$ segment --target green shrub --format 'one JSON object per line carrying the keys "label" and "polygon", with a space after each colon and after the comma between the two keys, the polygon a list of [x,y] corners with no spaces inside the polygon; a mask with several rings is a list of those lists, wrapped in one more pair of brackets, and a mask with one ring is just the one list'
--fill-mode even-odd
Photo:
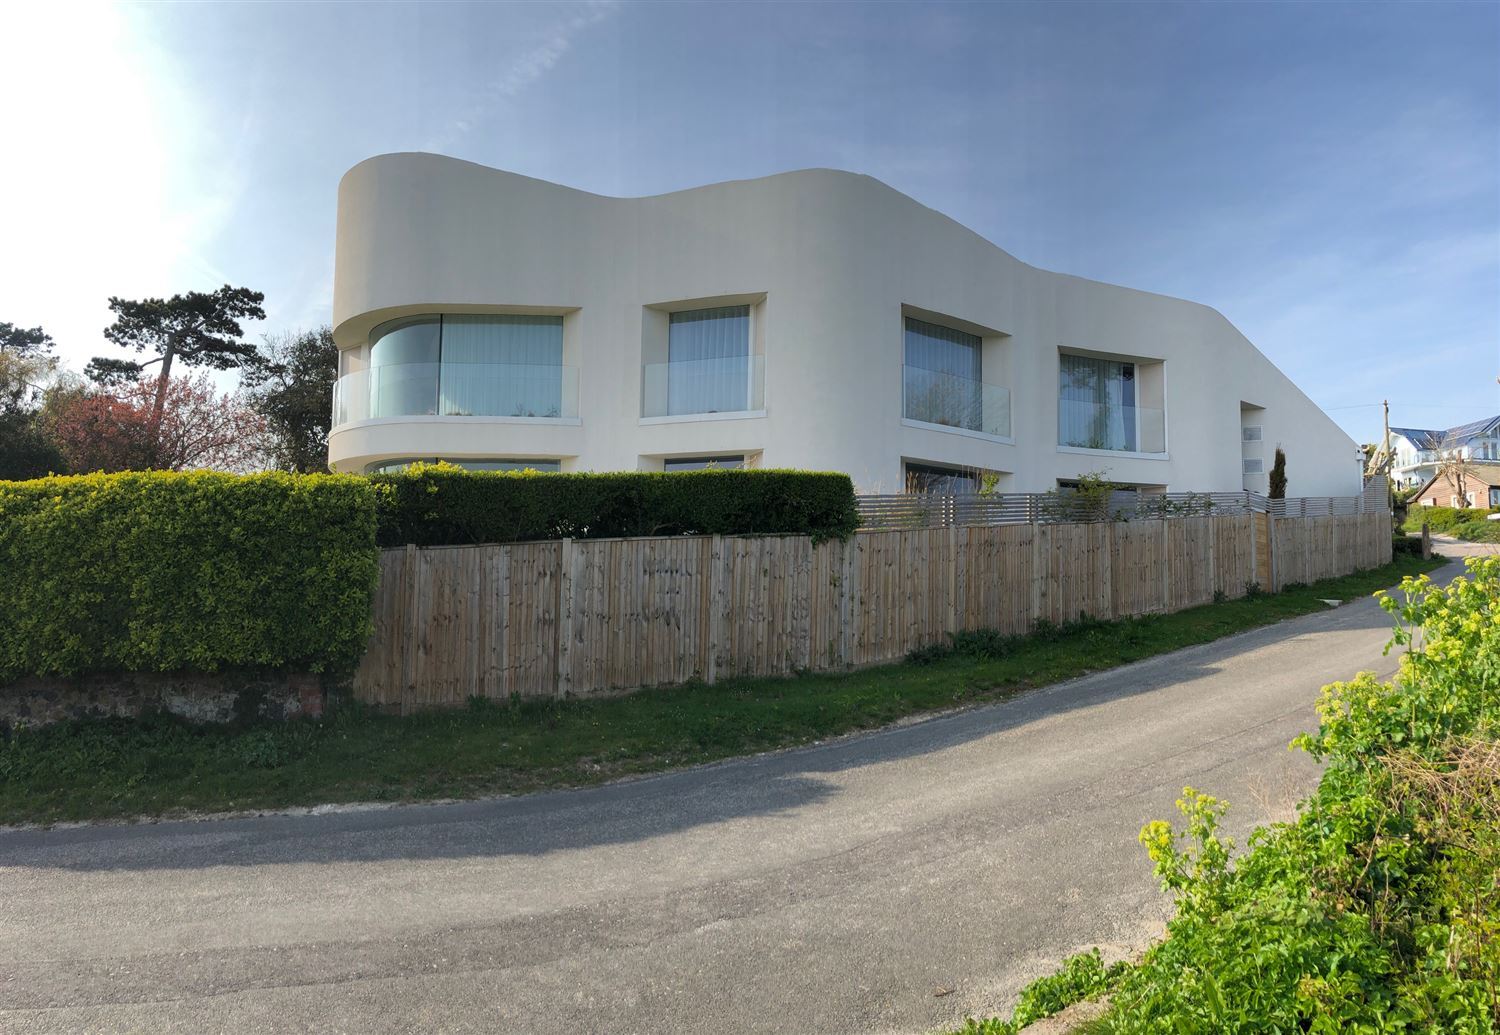
{"label": "green shrub", "polygon": [[1325,688],[1319,704],[1320,729],[1294,742],[1327,765],[1318,788],[1292,821],[1254,831],[1248,851],[1232,863],[1231,845],[1217,833],[1225,805],[1188,787],[1179,803],[1187,829],[1152,822],[1140,834],[1160,879],[1177,904],[1166,938],[1115,984],[1109,1013],[1092,1029],[1129,1035],[1163,1032],[1494,1033],[1500,1017],[1500,740],[1500,558],[1469,561],[1468,574],[1442,589],[1423,577],[1402,582],[1403,601],[1379,594],[1398,622],[1392,645],[1404,648],[1396,680],[1380,683],[1370,673]]}
{"label": "green shrub", "polygon": [[1404,554],[1415,556],[1421,556],[1421,538],[1404,535],[1395,535],[1392,540],[1393,556]]}
{"label": "green shrub", "polygon": [[1462,524],[1484,520],[1489,511],[1473,508],[1431,507],[1418,506],[1409,508],[1403,529],[1410,532],[1419,532],[1424,522],[1431,532],[1447,532]]}
{"label": "green shrub", "polygon": [[270,668],[340,672],[350,670],[365,649],[377,566],[374,489],[361,477],[324,475],[133,472],[0,483],[0,678],[102,671],[153,671]]}
{"label": "green shrub", "polygon": [[808,534],[816,541],[849,536],[858,525],[853,486],[847,475],[779,470],[599,473],[469,472],[445,465],[417,466],[406,471],[370,476],[379,493],[379,541],[383,546],[468,544],[538,540],[703,534]]}
{"label": "green shrub", "polygon": [[1078,1002],[1096,998],[1110,991],[1128,968],[1122,961],[1105,966],[1097,948],[1067,958],[1057,972],[1034,981],[1023,989],[1010,1019],[969,1020],[956,1035],[1014,1035],[1036,1021],[1049,1017]]}
{"label": "green shrub", "polygon": [[1475,542],[1500,542],[1500,521],[1484,520],[1470,520],[1455,526],[1452,533],[1456,538],[1466,541]]}

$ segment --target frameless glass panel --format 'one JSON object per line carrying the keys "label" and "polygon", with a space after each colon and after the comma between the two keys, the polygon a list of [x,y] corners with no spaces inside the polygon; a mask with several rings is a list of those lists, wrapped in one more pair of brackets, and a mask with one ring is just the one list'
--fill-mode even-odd
{"label": "frameless glass panel", "polygon": [[342,375],[335,383],[333,397],[333,411],[332,426],[337,427],[356,421],[369,418],[370,396],[370,374],[368,370],[361,370]]}
{"label": "frameless glass panel", "polygon": [[377,418],[395,416],[428,415],[439,413],[437,386],[441,327],[438,317],[416,317],[387,322],[371,333],[371,356],[369,376],[370,406],[369,416]]}
{"label": "frameless glass panel", "polygon": [[749,306],[730,306],[669,314],[666,415],[745,411],[752,408],[750,397],[750,375]]}
{"label": "frameless glass panel", "polygon": [[1071,447],[1128,451],[1137,451],[1137,417],[1134,364],[1092,357],[1062,354],[1060,360],[1059,405],[1059,443]]}
{"label": "frameless glass panel", "polygon": [[[642,417],[650,418],[700,413],[757,411],[764,408],[764,356],[746,356],[683,362],[646,364],[642,369]],[[701,398],[695,402],[687,392],[700,383],[712,391],[727,385],[731,386],[737,403],[728,411],[698,410],[696,405],[711,404],[716,400]],[[674,402],[683,409],[671,409]]]}
{"label": "frameless glass panel", "polygon": [[442,462],[473,471],[507,471],[534,470],[540,472],[560,472],[560,460],[552,459],[497,459],[493,460],[430,458],[402,458],[376,462],[367,466],[365,474],[373,474],[399,472],[416,463],[431,464]]}
{"label": "frameless glass panel", "polygon": [[669,472],[676,471],[702,470],[710,468],[721,469],[742,469],[745,465],[743,455],[684,458],[669,458],[664,461],[664,470]]}
{"label": "frameless glass panel", "polygon": [[448,415],[563,417],[562,317],[522,315],[474,316],[456,315],[442,317],[441,413]]}
{"label": "frameless glass panel", "polygon": [[977,472],[908,463],[905,467],[905,491],[909,494],[926,494],[953,495],[978,492],[980,486]]}
{"label": "frameless glass panel", "polygon": [[1010,391],[1000,386],[976,382],[967,378],[922,368],[903,366],[903,414],[907,419],[956,428],[962,428],[1000,437],[1009,437],[1011,433],[1010,408]]}
{"label": "frameless glass panel", "polygon": [[405,363],[385,366],[372,366],[367,372],[369,376],[369,416],[373,418],[408,416],[429,416],[438,414],[438,385],[440,366],[436,363]]}
{"label": "frameless glass panel", "polygon": [[544,473],[552,473],[561,472],[560,460],[527,459],[508,459],[486,460],[462,459],[445,461],[469,471],[514,471],[531,470]]}

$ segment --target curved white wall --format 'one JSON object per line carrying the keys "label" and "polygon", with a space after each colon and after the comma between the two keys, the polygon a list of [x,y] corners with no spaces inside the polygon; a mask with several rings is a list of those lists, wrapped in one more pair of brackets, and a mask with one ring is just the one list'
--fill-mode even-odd
{"label": "curved white wall", "polygon": [[[428,153],[373,157],[350,171],[340,183],[333,332],[349,370],[360,368],[371,328],[395,316],[422,313],[545,312],[564,316],[564,364],[578,367],[578,420],[554,424],[479,417],[392,418],[337,426],[330,437],[330,462],[338,470],[359,470],[380,459],[417,456],[562,458],[564,470],[637,469],[664,455],[759,453],[762,466],[844,470],[866,491],[900,491],[903,458],[1003,472],[1002,489],[1039,492],[1082,473],[1104,470],[1112,480],[1187,490],[1232,491],[1256,484],[1241,477],[1241,403],[1262,407],[1267,469],[1274,444],[1286,447],[1293,495],[1353,495],[1360,490],[1356,445],[1219,314],[1198,304],[1047,272],[1025,265],[962,226],[869,177],[827,170],[802,171],[637,199],[608,198]],[[658,307],[683,308],[693,300],[752,302],[764,372],[763,416],[642,422],[640,384],[644,349],[665,324]],[[902,420],[903,307],[994,335],[984,377],[1012,390],[1012,443],[913,426]],[[1083,350],[1163,363],[1168,451],[1160,458],[1068,451],[1057,446],[1058,349]]]}

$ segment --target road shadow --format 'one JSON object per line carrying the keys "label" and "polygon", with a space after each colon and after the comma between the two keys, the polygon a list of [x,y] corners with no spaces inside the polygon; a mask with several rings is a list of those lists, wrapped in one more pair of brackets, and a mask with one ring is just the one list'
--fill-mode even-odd
{"label": "road shadow", "polygon": [[[231,866],[528,856],[636,842],[749,817],[786,816],[830,800],[841,788],[828,775],[938,753],[1035,722],[1211,676],[1236,659],[1270,645],[1324,633],[1357,633],[1390,627],[1390,617],[1367,599],[1022,694],[1010,700],[813,745],[589,788],[465,802],[409,805],[306,814],[0,832],[0,865],[92,871],[179,869]],[[1443,581],[1460,571],[1451,563],[1439,571]]]}

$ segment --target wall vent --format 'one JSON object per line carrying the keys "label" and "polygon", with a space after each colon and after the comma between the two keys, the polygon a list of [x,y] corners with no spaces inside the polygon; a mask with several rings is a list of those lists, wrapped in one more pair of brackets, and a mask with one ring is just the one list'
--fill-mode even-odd
{"label": "wall vent", "polygon": [[1262,441],[1263,431],[1262,426],[1246,426],[1242,427],[1242,441],[1247,442],[1258,442]]}
{"label": "wall vent", "polygon": [[1254,475],[1262,474],[1264,470],[1262,458],[1245,458],[1242,462],[1244,475]]}

